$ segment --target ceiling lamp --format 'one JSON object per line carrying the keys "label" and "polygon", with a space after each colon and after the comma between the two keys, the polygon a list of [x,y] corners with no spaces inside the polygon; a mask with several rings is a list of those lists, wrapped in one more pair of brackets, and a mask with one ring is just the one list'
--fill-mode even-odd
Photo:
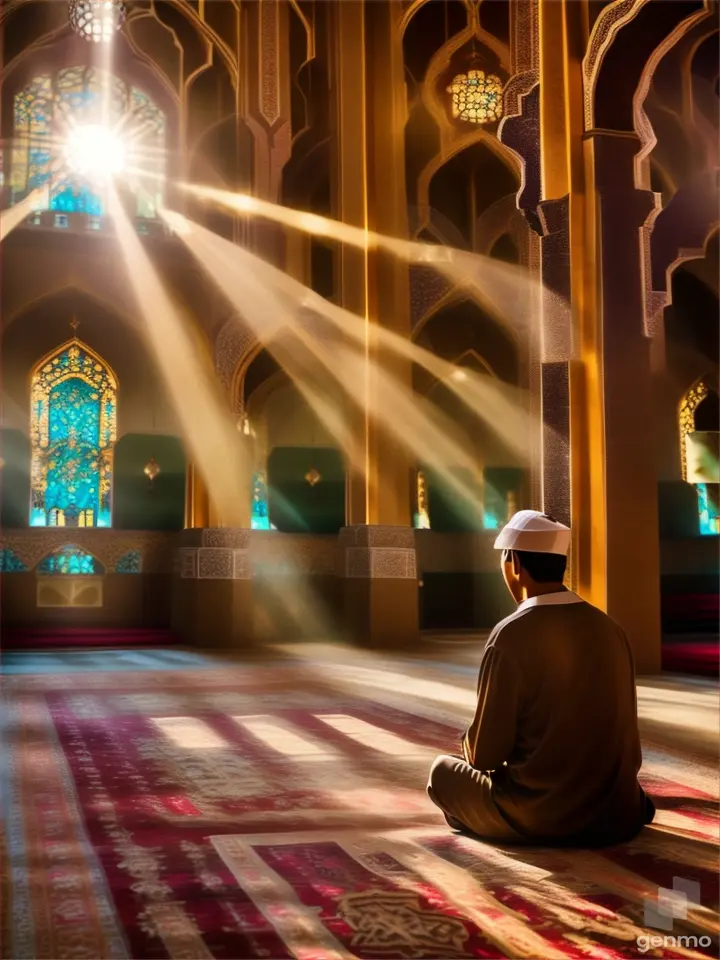
{"label": "ceiling lamp", "polygon": [[319,483],[322,478],[320,473],[313,467],[305,476],[306,482],[312,487]]}
{"label": "ceiling lamp", "polygon": [[457,75],[446,89],[452,96],[452,116],[463,121],[478,124],[488,124],[499,120],[502,115],[502,101],[503,85],[499,77],[493,74],[486,74],[483,70],[473,69],[464,74]]}
{"label": "ceiling lamp", "polygon": [[111,41],[115,33],[121,29],[126,19],[126,10],[124,0],[70,0],[69,7],[69,23],[73,30],[85,40],[98,43]]}

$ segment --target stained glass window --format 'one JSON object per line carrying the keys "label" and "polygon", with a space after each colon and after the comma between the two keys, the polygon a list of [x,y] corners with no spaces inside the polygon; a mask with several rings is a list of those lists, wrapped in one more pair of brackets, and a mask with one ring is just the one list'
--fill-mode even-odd
{"label": "stained glass window", "polygon": [[163,114],[144,91],[126,85],[118,78],[92,67],[76,66],[60,70],[57,74],[36,76],[14,99],[14,132],[11,175],[12,203],[17,203],[38,186],[49,186],[49,209],[64,213],[82,213],[100,217],[105,211],[105,198],[99,185],[69,171],[65,162],[64,146],[68,133],[74,126],[99,125],[118,132],[128,144],[129,176],[130,186],[136,196],[138,217],[155,218],[162,199],[162,186],[165,170],[166,122]]}
{"label": "stained glass window", "polygon": [[704,536],[720,534],[720,504],[718,500],[719,484],[696,484],[698,499],[698,509],[700,534]]}
{"label": "stained glass window", "polygon": [[503,85],[499,77],[493,74],[487,74],[482,70],[472,69],[466,74],[458,74],[447,88],[447,92],[451,94],[452,116],[457,119],[476,124],[487,124],[499,120],[502,115],[502,103]]}
{"label": "stained glass window", "polygon": [[267,488],[265,474],[260,471],[253,476],[253,496],[251,514],[251,528],[258,530],[268,530],[275,528],[270,524]]}
{"label": "stained glass window", "polygon": [[75,544],[67,544],[46,557],[38,564],[37,572],[42,575],[95,575],[104,573],[102,565],[90,554]]}
{"label": "stained glass window", "polygon": [[427,484],[423,471],[418,471],[417,476],[417,511],[414,517],[414,527],[417,529],[430,529],[431,527],[429,512]]}
{"label": "stained glass window", "polygon": [[116,437],[116,381],[114,375],[98,356],[76,338],[39,363],[33,375],[31,387],[31,495],[30,526],[92,526],[107,527],[111,526],[113,454]]}
{"label": "stained glass window", "polygon": [[24,572],[28,569],[11,548],[3,548],[0,552],[0,573],[9,573]]}
{"label": "stained glass window", "polygon": [[142,569],[141,555],[138,550],[131,550],[122,556],[117,562],[115,566],[115,572],[125,574],[140,574]]}

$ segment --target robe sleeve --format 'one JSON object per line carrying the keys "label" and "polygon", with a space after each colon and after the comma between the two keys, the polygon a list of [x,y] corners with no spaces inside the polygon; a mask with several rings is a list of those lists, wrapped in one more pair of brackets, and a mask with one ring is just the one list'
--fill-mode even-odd
{"label": "robe sleeve", "polygon": [[519,696],[519,674],[517,666],[510,654],[493,645],[486,649],[481,662],[478,686],[478,699],[474,718],[463,739],[462,747],[465,760],[475,768],[484,771],[491,771],[500,767],[509,759],[515,742]]}

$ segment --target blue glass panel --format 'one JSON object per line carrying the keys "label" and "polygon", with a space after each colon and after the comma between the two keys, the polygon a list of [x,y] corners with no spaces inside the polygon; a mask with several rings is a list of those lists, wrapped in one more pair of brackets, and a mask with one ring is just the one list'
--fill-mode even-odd
{"label": "blue glass panel", "polygon": [[90,554],[75,545],[70,544],[63,547],[43,559],[37,567],[38,573],[45,575],[90,575],[103,573],[102,565]]}
{"label": "blue glass panel", "polygon": [[52,511],[62,511],[65,526],[111,526],[112,452],[116,437],[115,381],[110,372],[78,342],[74,341],[42,364],[33,376],[31,402],[31,431],[32,453],[31,483],[32,499],[30,522],[33,527],[53,524]]}
{"label": "blue glass panel", "polygon": [[698,509],[700,534],[704,536],[713,535],[718,535],[720,532],[720,513],[718,505],[710,495],[707,484],[696,484],[698,499]]}
{"label": "blue glass panel", "polygon": [[130,574],[137,574],[141,573],[142,565],[141,556],[139,550],[130,550],[117,561],[115,568],[115,573]]}
{"label": "blue glass panel", "polygon": [[99,195],[90,191],[86,186],[66,185],[61,184],[59,189],[51,196],[50,209],[67,213],[84,213],[94,216],[101,216],[103,212],[103,204]]}
{"label": "blue glass panel", "polygon": [[268,499],[265,477],[263,473],[256,473],[253,478],[253,497],[251,515],[251,528],[259,530],[268,530],[272,529],[269,518]]}
{"label": "blue glass panel", "polygon": [[14,551],[8,548],[3,548],[0,552],[0,572],[5,573],[25,572],[27,568],[23,562],[18,558]]}

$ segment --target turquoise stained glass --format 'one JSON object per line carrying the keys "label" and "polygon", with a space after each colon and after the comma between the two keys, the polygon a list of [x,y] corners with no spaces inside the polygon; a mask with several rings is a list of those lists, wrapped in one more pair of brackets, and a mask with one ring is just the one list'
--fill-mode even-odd
{"label": "turquoise stained glass", "polygon": [[26,566],[15,553],[11,548],[3,548],[0,552],[0,573],[9,573],[24,572],[28,569]]}
{"label": "turquoise stained glass", "polygon": [[41,362],[33,375],[31,391],[31,497],[30,526],[96,526],[107,527],[111,526],[113,452],[116,435],[116,381],[114,375],[95,354],[77,340],[73,340]]}
{"label": "turquoise stained glass", "polygon": [[[700,534],[704,536],[720,535],[720,512],[716,498],[712,496],[707,484],[697,484],[699,524]],[[717,484],[715,488],[717,491]]]}
{"label": "turquoise stained glass", "polygon": [[102,189],[90,180],[73,174],[66,166],[63,143],[72,126],[100,125],[122,130],[123,137],[130,145],[128,158],[133,168],[141,171],[130,175],[130,186],[137,198],[137,217],[155,219],[162,200],[162,186],[165,173],[165,150],[166,124],[164,114],[143,91],[126,85],[118,78],[92,67],[74,66],[59,71],[55,74],[34,77],[14,98],[14,131],[11,172],[11,203],[17,203],[38,187],[47,185],[49,189],[49,209],[65,214],[82,213],[92,216],[102,216],[105,211],[105,199]]}
{"label": "turquoise stained glass", "polygon": [[122,556],[117,562],[115,566],[115,572],[125,574],[139,574],[142,570],[141,553],[137,550],[131,550]]}
{"label": "turquoise stained glass", "polygon": [[255,474],[253,478],[253,497],[251,515],[251,528],[258,530],[268,530],[273,529],[270,522],[267,490],[266,481],[264,473],[260,472]]}
{"label": "turquoise stained glass", "polygon": [[104,573],[102,566],[95,557],[73,544],[68,544],[44,558],[38,565],[37,572],[42,575],[95,575]]}

